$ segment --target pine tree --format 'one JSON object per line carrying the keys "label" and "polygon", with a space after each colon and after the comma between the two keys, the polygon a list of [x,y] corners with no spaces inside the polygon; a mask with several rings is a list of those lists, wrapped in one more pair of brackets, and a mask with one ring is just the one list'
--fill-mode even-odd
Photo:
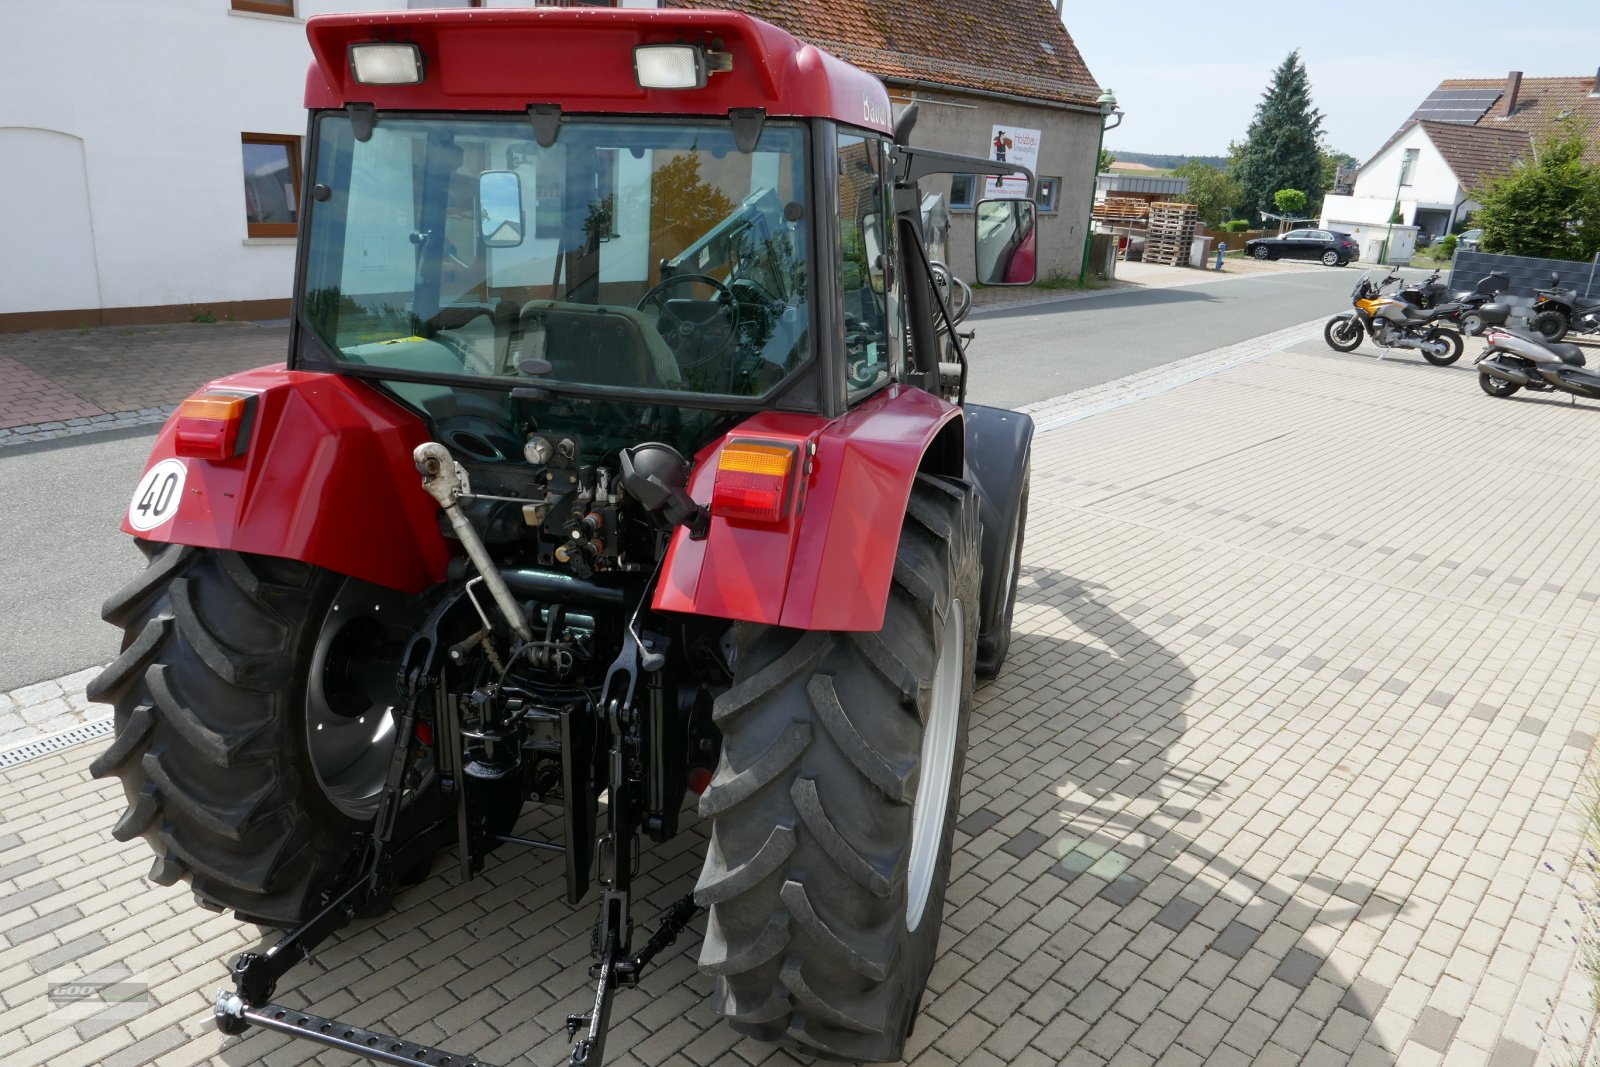
{"label": "pine tree", "polygon": [[1243,205],[1257,221],[1262,210],[1272,210],[1274,193],[1282,189],[1304,190],[1309,203],[1320,206],[1325,187],[1319,143],[1323,114],[1312,106],[1308,75],[1296,49],[1277,67],[1246,134],[1245,142],[1237,147],[1233,172],[1244,193]]}

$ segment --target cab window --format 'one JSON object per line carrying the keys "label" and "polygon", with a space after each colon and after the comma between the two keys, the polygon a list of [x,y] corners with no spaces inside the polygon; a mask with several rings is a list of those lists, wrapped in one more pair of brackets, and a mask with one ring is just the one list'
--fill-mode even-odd
{"label": "cab window", "polygon": [[900,290],[894,271],[892,194],[888,180],[889,146],[882,138],[840,132],[838,143],[839,172],[840,272],[844,309],[844,337],[847,367],[847,392],[852,402],[898,375],[900,362]]}

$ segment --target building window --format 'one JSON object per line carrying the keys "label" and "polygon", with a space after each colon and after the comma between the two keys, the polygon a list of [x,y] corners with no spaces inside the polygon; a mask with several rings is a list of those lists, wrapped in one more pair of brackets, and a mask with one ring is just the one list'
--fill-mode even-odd
{"label": "building window", "polygon": [[1412,184],[1412,174],[1415,163],[1419,155],[1419,149],[1405,149],[1400,175],[1399,186],[1406,186]]}
{"label": "building window", "polygon": [[970,174],[954,174],[951,183],[950,206],[953,210],[973,210],[975,205],[975,176]]}
{"label": "building window", "polygon": [[247,133],[242,136],[244,189],[248,237],[292,237],[296,235],[300,176],[299,137]]}
{"label": "building window", "polygon": [[295,17],[294,0],[231,0],[231,8],[236,11],[291,17]]}
{"label": "building window", "polygon": [[1056,177],[1040,177],[1037,182],[1037,200],[1039,211],[1043,213],[1054,213],[1058,211],[1059,189],[1060,179]]}

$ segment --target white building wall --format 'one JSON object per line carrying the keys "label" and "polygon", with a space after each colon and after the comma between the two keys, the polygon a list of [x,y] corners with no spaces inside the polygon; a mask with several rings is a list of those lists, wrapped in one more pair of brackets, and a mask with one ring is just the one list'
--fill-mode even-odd
{"label": "white building wall", "polygon": [[[48,3],[0,2],[0,84],[28,89],[0,91],[0,230],[5,236],[0,262],[0,315],[96,308],[140,308],[288,298],[292,283],[294,239],[247,237],[240,142],[243,132],[304,136],[303,93],[310,55],[303,19],[317,13],[404,8],[407,0],[296,0],[296,18],[233,12],[229,0],[52,0]],[[510,0],[488,0],[487,6],[518,6]],[[654,6],[654,0],[624,0],[631,6]]]}
{"label": "white building wall", "polygon": [[[1458,180],[1423,128],[1415,126],[1366,165],[1358,176],[1350,196],[1329,196],[1325,199],[1319,224],[1324,228],[1335,228],[1352,223],[1387,224],[1398,198],[1403,224],[1410,225],[1416,222],[1418,208],[1449,210],[1462,194]],[[1419,152],[1405,184],[1400,184],[1403,161],[1408,148]]]}

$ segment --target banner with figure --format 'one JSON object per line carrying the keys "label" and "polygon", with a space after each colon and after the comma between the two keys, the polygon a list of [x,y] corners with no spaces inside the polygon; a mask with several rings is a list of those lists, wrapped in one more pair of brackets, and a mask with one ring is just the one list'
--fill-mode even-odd
{"label": "banner with figure", "polygon": [[[988,154],[991,160],[1022,165],[1037,175],[1037,163],[1041,134],[1040,130],[994,125]],[[1019,176],[1003,178],[989,177],[985,179],[983,198],[1027,198],[1027,181]]]}

